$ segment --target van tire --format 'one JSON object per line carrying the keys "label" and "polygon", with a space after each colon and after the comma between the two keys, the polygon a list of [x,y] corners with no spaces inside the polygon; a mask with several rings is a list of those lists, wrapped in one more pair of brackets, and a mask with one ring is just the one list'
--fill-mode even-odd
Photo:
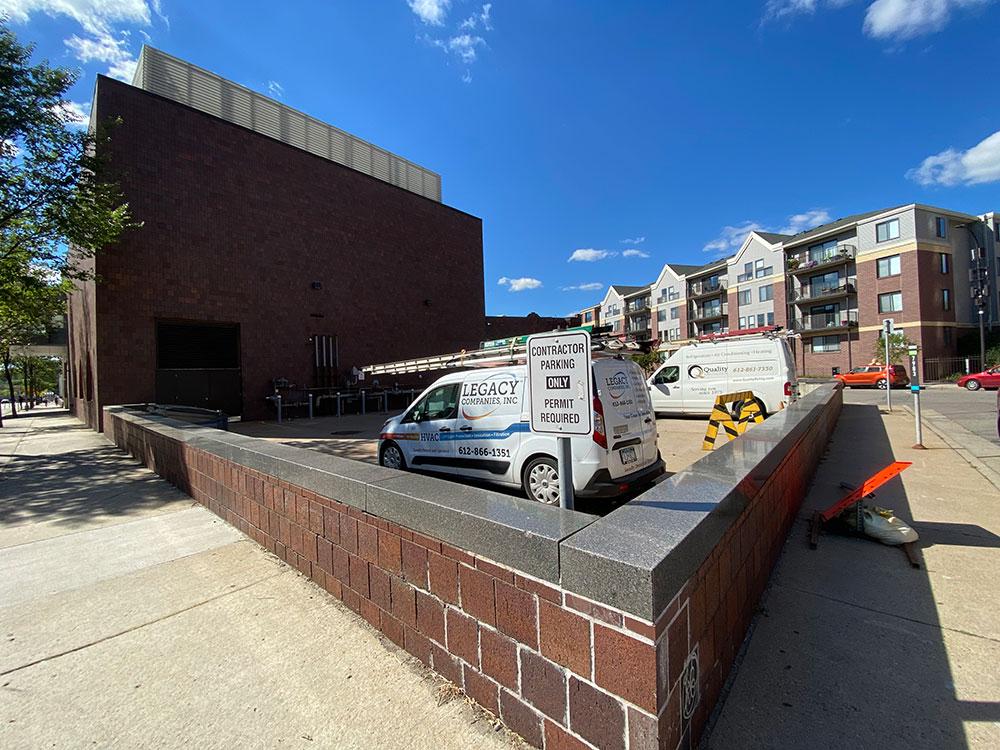
{"label": "van tire", "polygon": [[522,487],[525,494],[528,499],[548,505],[559,505],[559,487],[558,466],[556,460],[545,455],[532,458],[525,466],[522,473]]}
{"label": "van tire", "polygon": [[389,441],[382,446],[379,457],[379,465],[400,470],[406,470],[406,462],[401,450],[395,442]]}

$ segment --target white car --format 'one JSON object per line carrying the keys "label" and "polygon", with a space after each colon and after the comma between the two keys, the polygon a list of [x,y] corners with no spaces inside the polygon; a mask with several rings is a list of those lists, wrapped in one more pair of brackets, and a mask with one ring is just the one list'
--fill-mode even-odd
{"label": "white car", "polygon": [[670,356],[646,381],[655,413],[710,415],[717,396],[734,392],[751,391],[766,415],[776,412],[798,397],[798,385],[794,360],[785,337],[761,335],[702,341],[683,346]]}
{"label": "white car", "polygon": [[[528,498],[547,504],[559,504],[557,438],[529,431],[529,386],[526,365],[473,370],[445,375],[424,391],[404,413],[388,420],[381,429],[378,451],[379,464],[393,468],[423,470],[473,478],[522,489]],[[657,449],[656,425],[641,369],[629,359],[603,358],[592,361],[594,384],[593,416],[595,428],[592,435],[571,438],[575,495],[605,497],[620,495],[633,486],[651,483],[665,470]]]}

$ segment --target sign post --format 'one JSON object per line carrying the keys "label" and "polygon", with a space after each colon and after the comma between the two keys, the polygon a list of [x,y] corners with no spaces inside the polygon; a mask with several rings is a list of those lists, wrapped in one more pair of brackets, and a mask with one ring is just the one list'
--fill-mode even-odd
{"label": "sign post", "polygon": [[922,442],[922,426],[920,400],[920,395],[921,387],[919,383],[917,366],[917,359],[918,347],[915,345],[910,345],[908,351],[910,357],[911,367],[911,382],[910,389],[913,394],[916,437],[915,449],[924,449]]}
{"label": "sign post", "polygon": [[593,395],[591,365],[591,341],[588,331],[565,331],[531,335],[527,341],[527,362],[531,432],[556,436],[558,444],[558,465],[560,496],[560,507],[572,509],[574,505],[571,436],[589,436],[593,430]]}
{"label": "sign post", "polygon": [[883,319],[883,336],[885,348],[885,364],[886,386],[886,403],[888,412],[892,412],[891,395],[891,384],[890,341],[890,337],[894,332],[894,322],[892,318]]}

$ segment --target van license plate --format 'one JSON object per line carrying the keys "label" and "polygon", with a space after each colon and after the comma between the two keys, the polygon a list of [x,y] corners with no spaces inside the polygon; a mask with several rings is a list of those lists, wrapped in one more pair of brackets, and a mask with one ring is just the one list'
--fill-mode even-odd
{"label": "van license plate", "polygon": [[626,447],[619,450],[621,462],[624,464],[629,464],[637,461],[637,455],[634,447]]}

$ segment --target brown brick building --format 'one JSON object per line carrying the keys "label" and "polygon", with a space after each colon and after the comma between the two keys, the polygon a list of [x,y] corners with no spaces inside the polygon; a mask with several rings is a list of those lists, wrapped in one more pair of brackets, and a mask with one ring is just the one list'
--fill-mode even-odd
{"label": "brown brick building", "polygon": [[[346,135],[255,93],[252,128],[239,125],[236,97],[252,93],[189,65],[186,94],[193,102],[194,73],[216,86],[228,115],[217,117],[177,101],[185,96],[165,96],[103,77],[98,78],[93,106],[95,119],[121,118],[110,145],[112,163],[134,216],[144,225],[98,255],[94,269],[100,281],[74,292],[69,304],[71,405],[76,414],[94,426],[103,405],[151,401],[208,406],[253,419],[267,416],[265,397],[276,377],[304,387],[337,382],[352,366],[476,346],[485,328],[481,220],[439,202],[440,178],[362,141],[347,141],[349,167],[339,163],[335,148]],[[140,64],[139,80],[156,89],[153,66]],[[277,111],[271,136],[261,117]],[[298,117],[302,120],[303,145],[296,145]],[[315,148],[318,133],[326,151]]]}

